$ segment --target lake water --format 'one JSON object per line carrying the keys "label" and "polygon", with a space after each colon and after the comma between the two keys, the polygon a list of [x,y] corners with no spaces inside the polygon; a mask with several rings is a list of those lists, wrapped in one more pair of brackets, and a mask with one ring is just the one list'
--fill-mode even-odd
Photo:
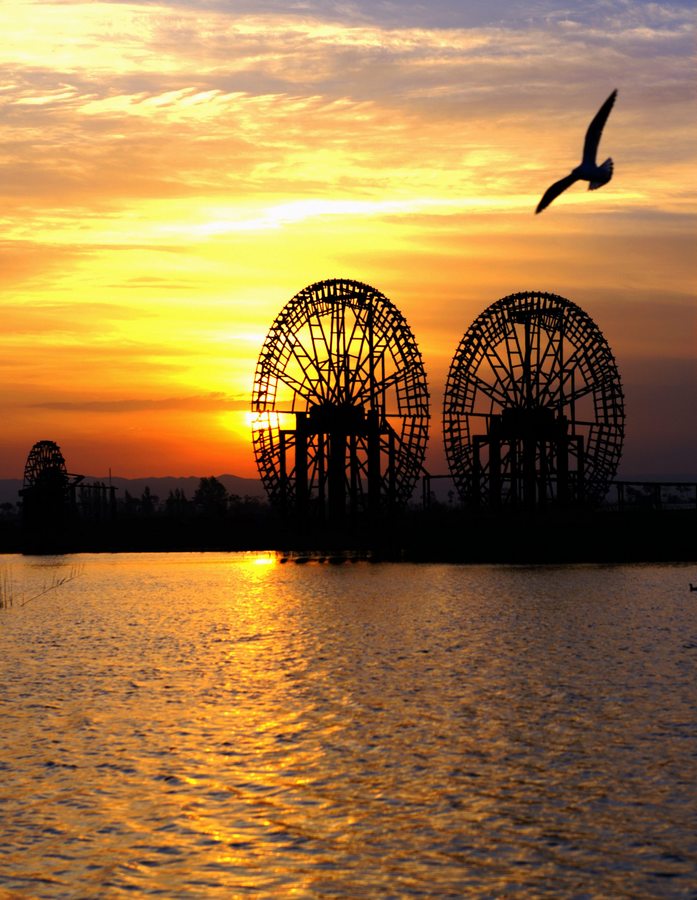
{"label": "lake water", "polygon": [[[690,566],[479,567],[446,565],[281,563],[274,554],[205,554],[84,555],[70,558],[0,558],[0,566],[11,566],[16,603],[0,611],[0,898],[241,897],[348,898],[431,897],[697,897],[697,595],[688,591],[697,574]],[[76,579],[21,607],[19,601],[77,564],[83,569]]]}

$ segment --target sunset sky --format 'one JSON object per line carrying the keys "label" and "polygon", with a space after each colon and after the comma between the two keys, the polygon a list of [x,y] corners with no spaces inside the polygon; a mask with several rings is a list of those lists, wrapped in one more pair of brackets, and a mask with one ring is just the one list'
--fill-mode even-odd
{"label": "sunset sky", "polygon": [[[2,311],[0,478],[21,477],[28,451],[37,439],[58,441],[71,471],[97,476],[256,474],[247,417],[257,355],[273,319],[292,296],[311,282],[340,276],[369,283],[393,301],[408,321],[424,357],[434,418],[426,466],[434,473],[446,471],[439,428],[445,378],[456,346],[475,317],[493,301],[517,290],[551,291],[574,301],[593,318],[614,351],[626,393],[627,429],[621,475],[697,476],[696,345],[697,335],[697,101],[693,2],[592,2],[582,3],[431,0],[427,2],[267,2],[12,2],[1,2],[0,160],[1,172],[0,306]],[[620,91],[603,136],[599,157],[613,156],[616,176],[597,193],[576,184],[538,217],[533,211],[546,187],[578,164],[586,126],[613,87]]]}

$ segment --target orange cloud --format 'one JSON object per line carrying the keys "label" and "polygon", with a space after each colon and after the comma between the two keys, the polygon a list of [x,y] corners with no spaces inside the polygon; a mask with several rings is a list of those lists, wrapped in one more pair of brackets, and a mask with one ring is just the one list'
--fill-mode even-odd
{"label": "orange cloud", "polygon": [[[557,291],[587,309],[605,333],[622,367],[653,359],[671,393],[684,399],[695,386],[688,368],[670,368],[667,360],[687,361],[695,339],[693,234],[696,203],[691,184],[696,154],[690,18],[678,9],[641,3],[602,13],[599,26],[583,20],[582,10],[538,16],[529,25],[511,18],[451,27],[464,12],[441,2],[433,7],[450,27],[434,27],[436,12],[409,7],[409,24],[380,23],[378,8],[354,5],[355,15],[310,3],[301,16],[258,2],[233,15],[226,6],[25,1],[0,9],[0,63],[13,76],[0,87],[0,198],[3,212],[0,299],[4,328],[0,413],[8,424],[0,457],[0,474],[17,475],[34,440],[66,436],[94,472],[119,460],[130,474],[254,473],[242,407],[250,393],[260,344],[282,305],[316,279],[344,276],[374,284],[397,304],[415,333],[424,357],[435,404],[430,459],[439,468],[438,408],[449,361],[465,329],[486,305],[514,290]],[[601,192],[572,189],[541,217],[531,215],[543,189],[575,164],[588,118],[615,85],[621,90],[601,145],[615,158],[616,176]],[[628,377],[628,409],[637,398],[646,421],[653,395]],[[636,460],[648,444],[647,429],[631,432],[626,447]],[[671,440],[696,449],[687,428],[670,428]]]}

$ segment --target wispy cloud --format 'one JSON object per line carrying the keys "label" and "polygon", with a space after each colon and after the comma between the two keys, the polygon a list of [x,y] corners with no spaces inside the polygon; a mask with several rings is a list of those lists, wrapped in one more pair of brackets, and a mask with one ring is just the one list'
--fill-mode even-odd
{"label": "wispy cloud", "polygon": [[172,410],[184,412],[191,411],[199,412],[218,411],[249,410],[249,399],[230,397],[222,393],[213,393],[180,397],[146,398],[91,399],[84,398],[69,400],[49,400],[31,404],[32,408],[38,409],[90,413],[130,413],[135,412]]}
{"label": "wispy cloud", "polygon": [[[631,88],[620,85],[625,110],[624,143],[639,134],[648,156],[666,152],[665,136],[676,132],[678,145],[686,145],[685,103],[689,103],[692,27],[687,11],[635,4],[614,11],[613,28],[591,27],[579,17],[538,14],[526,28],[490,24],[461,28],[387,27],[367,23],[360,4],[340,22],[321,19],[322,7],[308,6],[308,15],[280,14],[270,4],[265,15],[242,15],[201,7],[97,3],[77,7],[70,3],[40,4],[24,3],[6,24],[5,58],[12,61],[16,79],[0,95],[6,126],[1,126],[8,177],[1,186],[11,212],[49,204],[64,222],[73,206],[84,219],[86,206],[116,209],[133,200],[236,194],[241,199],[283,189],[308,194],[399,191],[399,185],[429,191],[436,175],[448,172],[453,189],[461,190],[465,180],[491,194],[492,183],[471,178],[471,152],[476,149],[497,164],[500,190],[510,194],[523,141],[528,159],[539,162],[539,148],[528,140],[533,128],[550,146],[578,129],[580,117],[621,77]],[[660,138],[648,129],[660,100]],[[563,89],[550,91],[550,72]]]}

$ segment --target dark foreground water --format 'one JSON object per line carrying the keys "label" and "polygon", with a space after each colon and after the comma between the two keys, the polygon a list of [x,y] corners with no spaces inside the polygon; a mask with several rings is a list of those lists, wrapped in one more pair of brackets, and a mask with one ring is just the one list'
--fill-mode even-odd
{"label": "dark foreground water", "polygon": [[[442,565],[280,563],[275,557],[243,554],[158,554],[0,560],[13,571],[15,606],[0,610],[0,898],[239,897],[697,897],[697,595],[687,589],[695,567],[461,567]],[[76,564],[84,566],[80,577],[23,607],[17,601]]]}

